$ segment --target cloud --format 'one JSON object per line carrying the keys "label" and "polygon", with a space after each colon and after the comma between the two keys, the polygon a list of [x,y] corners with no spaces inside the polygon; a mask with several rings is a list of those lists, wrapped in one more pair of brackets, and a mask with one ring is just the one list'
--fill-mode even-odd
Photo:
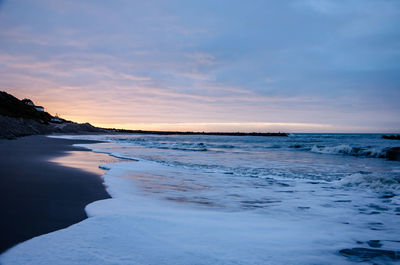
{"label": "cloud", "polygon": [[256,123],[294,124],[299,127],[318,130],[300,124],[328,124],[347,131],[352,127],[362,130],[400,128],[399,120],[392,114],[400,112],[400,107],[396,99],[400,97],[400,78],[396,74],[400,69],[400,34],[396,27],[400,19],[400,4],[396,1],[271,1],[253,1],[251,5],[238,1],[221,2],[209,1],[127,1],[99,2],[63,1],[17,1],[4,2],[0,19],[0,87],[23,97],[28,96],[47,104],[51,111],[65,114],[72,119],[95,121],[104,124],[111,124],[118,120],[127,124],[193,124],[225,128],[226,123],[243,127]]}

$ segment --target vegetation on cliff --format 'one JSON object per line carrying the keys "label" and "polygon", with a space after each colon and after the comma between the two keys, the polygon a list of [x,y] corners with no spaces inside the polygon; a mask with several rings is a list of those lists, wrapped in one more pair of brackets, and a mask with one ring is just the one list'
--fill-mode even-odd
{"label": "vegetation on cliff", "polygon": [[17,137],[38,134],[63,133],[94,133],[105,132],[106,130],[92,126],[88,123],[80,124],[55,117],[44,111],[40,111],[32,104],[27,104],[24,102],[32,102],[29,100],[21,100],[5,92],[0,91],[0,138],[6,138],[11,139]]}

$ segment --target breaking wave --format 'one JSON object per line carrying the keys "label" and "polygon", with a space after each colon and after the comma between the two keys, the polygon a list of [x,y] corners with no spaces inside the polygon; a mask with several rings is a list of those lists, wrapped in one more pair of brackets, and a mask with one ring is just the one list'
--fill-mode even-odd
{"label": "breaking wave", "polygon": [[383,158],[387,158],[387,154],[388,148],[378,149],[380,148],[366,147],[351,147],[350,145],[346,144],[341,144],[343,145],[333,146],[323,146],[315,145],[311,148],[311,152],[326,154],[337,154],[354,156],[359,157]]}
{"label": "breaking wave", "polygon": [[389,193],[393,196],[399,195],[400,191],[400,174],[374,173],[367,173],[361,172],[359,173],[351,174],[337,181],[337,184],[344,187],[355,187],[364,189],[368,189],[373,191],[388,195]]}

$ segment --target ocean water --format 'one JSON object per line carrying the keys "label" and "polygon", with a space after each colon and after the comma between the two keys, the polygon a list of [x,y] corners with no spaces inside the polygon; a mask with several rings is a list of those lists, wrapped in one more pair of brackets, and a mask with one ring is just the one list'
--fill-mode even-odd
{"label": "ocean water", "polygon": [[61,136],[66,138],[100,140],[105,142],[83,146],[96,151],[127,159],[123,162],[100,166],[108,170],[104,177],[107,190],[113,198],[93,203],[87,206],[86,210],[90,218],[68,228],[27,241],[10,250],[0,257],[2,264],[64,264],[347,264],[395,264],[397,260],[384,257],[365,259],[340,254],[340,249],[363,248],[381,250],[400,251],[400,162],[386,160],[386,151],[392,147],[400,146],[400,142],[382,139],[378,134],[293,134],[288,137],[220,136],[192,135],[105,135]]}

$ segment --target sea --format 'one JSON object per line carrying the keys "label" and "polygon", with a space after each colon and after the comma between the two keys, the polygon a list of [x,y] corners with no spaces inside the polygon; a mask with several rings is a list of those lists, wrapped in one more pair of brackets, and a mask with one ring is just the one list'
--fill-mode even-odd
{"label": "sea", "polygon": [[383,139],[380,134],[291,134],[287,137],[188,135],[165,135],[132,134],[128,135],[92,135],[58,136],[62,138],[96,140],[102,143],[81,145],[95,152],[106,153],[124,160],[117,163],[100,165],[107,170],[103,178],[112,199],[94,202],[86,207],[89,218],[71,227],[36,238],[21,244],[2,256],[5,265],[12,261],[38,261],[29,264],[360,264],[398,264],[400,256],[400,162],[387,160],[387,152],[391,147],[400,147],[400,141]]}

